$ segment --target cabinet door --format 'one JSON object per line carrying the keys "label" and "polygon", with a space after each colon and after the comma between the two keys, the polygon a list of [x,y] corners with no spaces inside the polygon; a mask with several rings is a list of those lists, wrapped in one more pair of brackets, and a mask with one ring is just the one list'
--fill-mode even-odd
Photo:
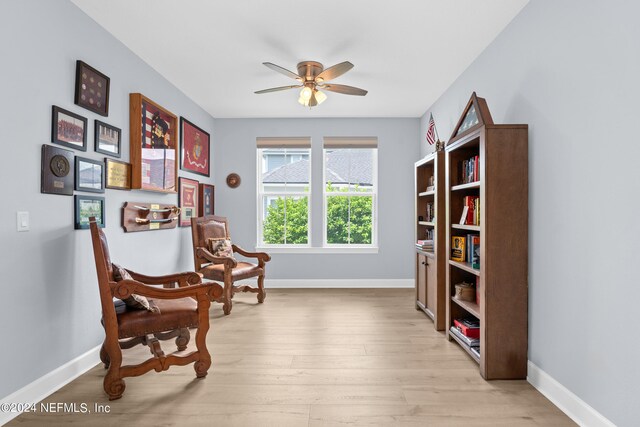
{"label": "cabinet door", "polygon": [[417,297],[418,301],[424,305],[426,305],[427,299],[427,267],[426,263],[427,259],[424,255],[417,254]]}
{"label": "cabinet door", "polygon": [[436,263],[434,258],[426,258],[426,279],[427,285],[426,296],[427,300],[425,305],[432,313],[436,313],[437,311],[436,289],[437,285],[436,268]]}

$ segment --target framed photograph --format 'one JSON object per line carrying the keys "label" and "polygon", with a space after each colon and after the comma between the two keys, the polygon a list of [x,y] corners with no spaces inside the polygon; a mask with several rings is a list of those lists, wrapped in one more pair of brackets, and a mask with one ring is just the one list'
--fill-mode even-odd
{"label": "framed photograph", "polygon": [[58,144],[81,151],[87,151],[87,119],[70,111],[63,109],[54,105],[52,108],[52,142]]}
{"label": "framed photograph", "polygon": [[84,108],[106,117],[109,109],[109,100],[110,78],[82,61],[78,60],[76,63],[76,75],[74,103]]}
{"label": "framed photograph", "polygon": [[107,124],[98,120],[95,120],[95,150],[96,152],[116,157],[121,157],[121,129]]}
{"label": "framed photograph", "polygon": [[75,205],[74,214],[74,229],[89,229],[89,218],[93,216],[96,217],[96,221],[101,228],[105,228],[105,198],[101,197],[80,195],[75,195],[74,198]]}
{"label": "framed photograph", "polygon": [[181,169],[193,173],[209,177],[210,175],[210,134],[195,125],[183,117],[180,117],[181,144]]}
{"label": "framed photograph", "polygon": [[214,209],[215,203],[214,201],[215,189],[214,185],[199,183],[199,208],[198,212],[200,217],[207,215],[214,215]]}
{"label": "framed photograph", "polygon": [[105,187],[109,189],[127,190],[131,190],[131,165],[125,162],[114,160],[109,158],[105,158],[105,168],[106,174]]}
{"label": "framed photograph", "polygon": [[180,214],[179,225],[182,227],[191,227],[191,217],[198,217],[198,193],[199,183],[197,181],[181,177],[179,179],[179,202]]}
{"label": "framed photograph", "polygon": [[49,194],[68,195],[73,195],[74,181],[74,155],[72,151],[49,145],[43,144],[42,149],[41,176],[41,193]]}
{"label": "framed photograph", "polygon": [[139,93],[132,93],[130,97],[130,154],[132,174],[131,181],[132,189],[138,189],[168,193],[175,193],[177,189],[177,179],[178,165],[176,161],[177,149],[177,135],[178,125],[177,116],[152,101]]}
{"label": "framed photograph", "polygon": [[104,163],[101,161],[75,156],[75,190],[79,191],[100,193],[104,193]]}

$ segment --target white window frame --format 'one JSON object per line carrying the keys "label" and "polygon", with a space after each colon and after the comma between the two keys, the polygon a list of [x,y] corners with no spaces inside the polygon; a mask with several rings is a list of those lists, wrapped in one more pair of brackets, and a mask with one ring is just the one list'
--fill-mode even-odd
{"label": "white window frame", "polygon": [[[291,250],[297,252],[298,249],[311,248],[312,224],[311,202],[312,188],[312,152],[311,147],[288,147],[284,145],[282,146],[274,146],[267,148],[257,148],[257,179],[257,248],[274,249],[282,249]],[[301,244],[287,243],[283,244],[271,244],[263,242],[263,222],[264,214],[263,199],[265,196],[282,197],[307,197],[308,222],[307,231],[307,244]],[[309,158],[309,188],[307,192],[280,192],[274,191],[264,192],[262,182],[263,167],[262,157],[263,151],[268,149],[283,149],[286,155],[287,150],[294,150],[298,151],[302,149],[308,150]],[[286,203],[285,205],[285,225],[286,223]]]}
{"label": "white window frame", "polygon": [[[354,147],[346,147],[323,148],[322,172],[323,176],[323,218],[322,222],[323,230],[323,248],[330,249],[338,249],[353,250],[363,252],[377,252],[378,246],[378,208],[377,204],[378,198],[378,148],[367,148],[373,150],[373,157],[372,176],[373,184],[371,192],[327,192],[326,165],[327,150],[350,149]],[[371,244],[353,244],[349,243],[337,244],[329,244],[327,241],[327,224],[328,226],[327,214],[328,196],[352,196],[359,197],[368,196],[372,197],[372,240]]]}

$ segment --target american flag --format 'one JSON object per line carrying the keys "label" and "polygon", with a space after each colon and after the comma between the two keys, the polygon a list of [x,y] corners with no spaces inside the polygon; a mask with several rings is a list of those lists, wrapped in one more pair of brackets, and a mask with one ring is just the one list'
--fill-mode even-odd
{"label": "american flag", "polygon": [[429,145],[433,145],[434,144],[436,140],[435,131],[435,124],[432,113],[430,116],[427,133],[426,135],[426,139]]}

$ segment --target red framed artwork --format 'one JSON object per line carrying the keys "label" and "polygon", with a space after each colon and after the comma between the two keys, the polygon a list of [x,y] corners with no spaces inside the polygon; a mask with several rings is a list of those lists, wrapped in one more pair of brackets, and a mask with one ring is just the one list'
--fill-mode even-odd
{"label": "red framed artwork", "polygon": [[210,176],[210,134],[192,123],[183,117],[180,118],[181,142],[181,169],[193,173],[202,175],[208,177]]}
{"label": "red framed artwork", "polygon": [[179,200],[180,214],[179,225],[182,227],[187,227],[191,226],[191,217],[198,217],[198,203],[199,181],[181,177],[179,179]]}

